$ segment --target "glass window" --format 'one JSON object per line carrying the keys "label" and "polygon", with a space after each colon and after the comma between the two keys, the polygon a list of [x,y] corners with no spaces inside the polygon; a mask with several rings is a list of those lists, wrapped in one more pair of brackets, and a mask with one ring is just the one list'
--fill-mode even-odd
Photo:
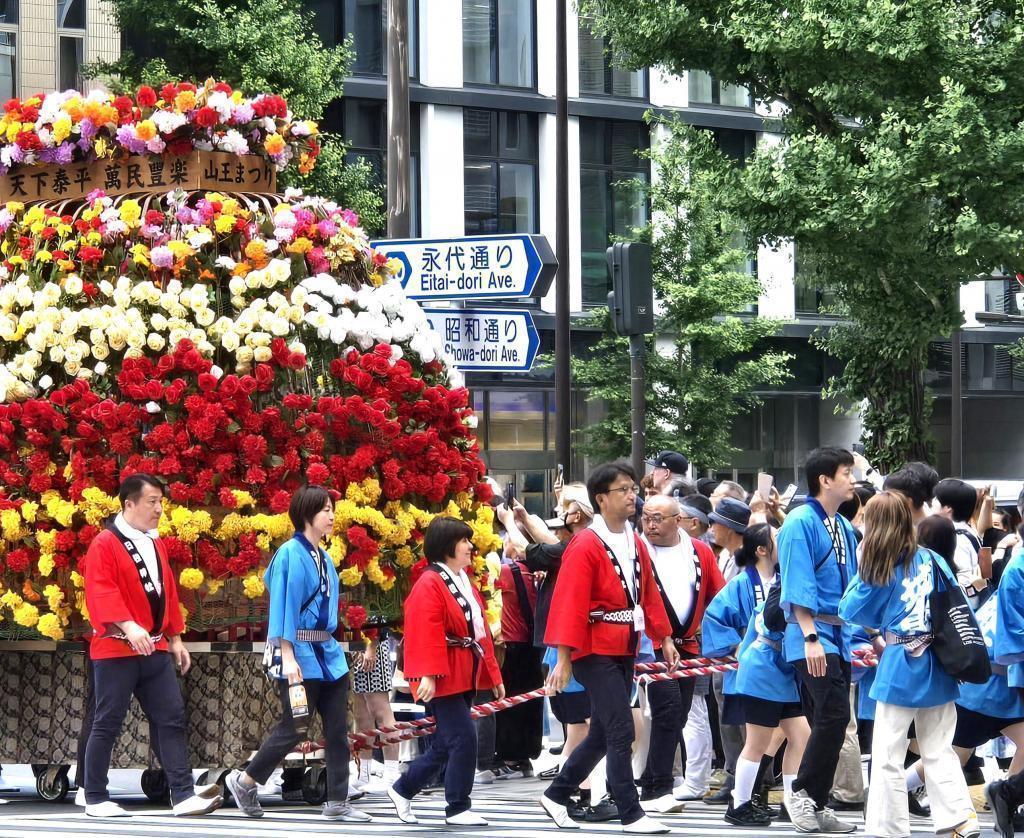
{"label": "glass window", "polygon": [[617,68],[614,64],[609,44],[604,37],[593,33],[586,18],[581,18],[578,37],[580,88],[582,94],[605,95],[632,98],[645,98],[647,94],[646,87],[646,73],[642,71],[633,71]]}
{"label": "glass window", "polygon": [[752,98],[748,90],[744,87],[721,83],[706,71],[690,70],[688,74],[688,98],[689,104],[708,104],[749,109],[753,108]]}
{"label": "glass window", "polygon": [[491,391],[489,397],[488,436],[489,450],[544,450],[544,393],[540,391],[515,392],[507,391]]}
{"label": "glass window", "polygon": [[57,29],[86,29],[86,7],[85,0],[57,0],[56,13]]}
{"label": "glass window", "polygon": [[646,225],[648,218],[648,208],[643,189],[631,182],[636,178],[649,181],[649,162],[637,153],[649,148],[649,131],[645,124],[637,122],[622,122],[582,118],[580,122],[581,168],[581,231],[583,302],[587,305],[605,305],[610,287],[606,258],[606,250],[613,236],[625,236],[634,228]]}
{"label": "glass window", "polygon": [[794,268],[795,308],[796,312],[811,313],[827,312],[836,305],[837,299],[833,291],[818,284],[821,280],[820,276],[813,268],[805,254],[794,244]]}
{"label": "glass window", "polygon": [[336,0],[304,0],[304,4],[307,10],[313,13],[313,20],[316,32],[325,47],[330,48],[344,41],[345,35],[341,11]]}
{"label": "glass window", "polygon": [[16,34],[8,32],[0,32],[0,101],[5,101],[16,96],[17,92],[16,77]]}
{"label": "glass window", "polygon": [[465,196],[465,223],[467,235],[502,233],[534,233],[537,229],[537,127],[536,114],[464,109]]}
{"label": "glass window", "polygon": [[[347,36],[352,36],[355,55],[351,70],[354,75],[373,75],[380,76],[386,74],[387,15],[387,0],[343,0],[343,20],[334,27],[335,35],[332,41],[323,41],[328,46],[341,44]],[[418,76],[418,25],[416,0],[408,0],[408,41],[410,77]],[[325,33],[332,30],[329,22],[342,0],[305,0],[319,15],[323,14],[327,19],[321,24],[318,20],[318,30]],[[321,5],[325,7],[324,11],[319,10]]]}
{"label": "glass window", "polygon": [[5,24],[17,24],[19,21],[19,4],[18,0],[0,0],[0,23]]}
{"label": "glass window", "polygon": [[[366,161],[374,171],[380,189],[386,189],[387,176],[386,165],[387,140],[386,105],[383,100],[345,98],[340,101],[340,126],[338,122],[338,108],[332,103],[325,122],[328,128],[344,137],[347,147],[347,162]],[[410,134],[411,161],[410,172],[410,200],[412,225],[411,236],[419,235],[419,121],[417,107],[413,106],[411,115]]]}
{"label": "glass window", "polygon": [[528,88],[534,85],[533,26],[534,0],[463,0],[463,75],[466,83]]}
{"label": "glass window", "polygon": [[58,84],[59,90],[63,91],[71,89],[81,90],[83,83],[81,68],[84,61],[84,38],[62,35],[59,39]]}

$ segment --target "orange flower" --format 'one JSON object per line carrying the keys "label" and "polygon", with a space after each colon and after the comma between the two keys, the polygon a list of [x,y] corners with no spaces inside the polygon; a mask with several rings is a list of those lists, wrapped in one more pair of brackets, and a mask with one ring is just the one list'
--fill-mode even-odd
{"label": "orange flower", "polygon": [[252,263],[255,268],[260,269],[264,267],[269,261],[266,251],[265,245],[262,241],[252,240],[246,244],[245,251],[245,255]]}
{"label": "orange flower", "polygon": [[184,112],[194,109],[196,104],[196,97],[193,91],[184,90],[177,94],[174,101],[175,108],[180,112]]}
{"label": "orange flower", "polygon": [[22,594],[23,592],[23,598],[31,602],[40,602],[41,596],[34,588],[30,580],[26,579],[23,585]]}
{"label": "orange flower", "polygon": [[146,141],[153,139],[157,133],[157,128],[154,122],[150,120],[141,120],[136,126],[136,132],[139,139]]}
{"label": "orange flower", "polygon": [[264,147],[268,154],[274,155],[279,154],[284,151],[285,147],[284,139],[278,134],[275,133],[268,136],[264,143]]}
{"label": "orange flower", "polygon": [[312,248],[312,243],[307,237],[300,237],[286,247],[287,252],[292,253],[308,253]]}

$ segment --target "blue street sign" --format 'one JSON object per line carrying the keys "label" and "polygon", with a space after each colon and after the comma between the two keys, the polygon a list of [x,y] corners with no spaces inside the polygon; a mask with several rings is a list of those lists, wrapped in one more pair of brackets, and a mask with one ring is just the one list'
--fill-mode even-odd
{"label": "blue street sign", "polygon": [[454,359],[457,369],[476,371],[528,372],[533,365],[540,343],[539,336],[530,312],[504,309],[423,309],[432,328],[443,337],[446,352]]}
{"label": "blue street sign", "polygon": [[384,240],[371,242],[371,246],[403,264],[399,276],[408,297],[415,300],[448,300],[544,296],[557,268],[557,262],[545,237],[538,235],[499,235],[441,239]]}

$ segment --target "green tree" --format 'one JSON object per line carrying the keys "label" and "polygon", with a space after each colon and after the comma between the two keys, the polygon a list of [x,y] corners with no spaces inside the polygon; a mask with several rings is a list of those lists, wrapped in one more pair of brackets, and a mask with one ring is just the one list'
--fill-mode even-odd
{"label": "green tree", "polygon": [[1019,61],[1024,40],[1024,11],[1013,3],[922,0],[912,3],[799,0],[785,5],[694,0],[581,0],[580,5],[613,40],[620,60],[631,66],[661,66],[677,74],[689,69],[708,71],[722,82],[747,86],[758,100],[779,105],[778,125],[786,142],[761,145],[738,180],[722,182],[723,200],[749,231],[762,240],[793,239],[837,297],[851,325],[834,329],[819,340],[846,364],[830,389],[855,401],[865,400],[864,420],[869,453],[883,468],[930,455],[929,404],[923,377],[928,341],[947,334],[962,322],[957,297],[959,285],[1000,265],[1014,265],[1024,245],[1021,212],[1024,201],[1024,138],[1019,126],[1024,108],[1024,72]]}
{"label": "green tree", "polygon": [[[85,68],[89,76],[102,78],[114,89],[130,89],[144,82],[158,87],[168,80],[192,79],[200,84],[212,76],[248,93],[273,92],[285,97],[297,119],[321,119],[328,104],[342,95],[343,83],[352,59],[351,43],[327,48],[316,34],[314,15],[294,0],[110,0],[115,19],[130,45],[115,62],[100,62]],[[369,231],[378,233],[384,225],[381,190],[366,165],[346,165],[342,138],[324,135],[324,151],[314,172],[305,178],[290,172],[280,179],[282,187],[294,185],[324,195],[356,210]]]}
{"label": "green tree", "polygon": [[[737,219],[721,207],[719,182],[737,177],[735,164],[718,151],[710,134],[672,121],[668,138],[654,147],[649,155],[662,174],[654,186],[643,185],[650,200],[653,222],[637,234],[651,242],[658,336],[646,340],[646,438],[648,453],[663,449],[684,450],[698,468],[724,467],[734,450],[729,437],[736,414],[759,403],[754,390],[786,380],[788,355],[758,349],[758,343],[777,329],[771,320],[736,316],[757,300],[760,290],[759,280],[742,269],[750,254]],[[604,419],[582,431],[587,452],[605,458],[620,456],[631,448],[628,340],[612,333],[606,309],[594,316],[606,329],[589,359],[573,360],[573,379],[593,397],[606,400],[608,409]]]}

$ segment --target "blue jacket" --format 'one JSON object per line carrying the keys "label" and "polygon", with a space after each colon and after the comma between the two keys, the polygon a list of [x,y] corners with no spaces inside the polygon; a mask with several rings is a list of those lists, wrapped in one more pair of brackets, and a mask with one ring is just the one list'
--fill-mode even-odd
{"label": "blue jacket", "polygon": [[[714,598],[708,605],[702,619],[701,631],[702,653],[709,657],[722,657],[735,654],[743,641],[755,607],[765,600],[770,584],[762,582],[756,567],[750,566],[739,571]],[[723,679],[723,692],[730,695],[736,693],[736,671],[727,671]]]}
{"label": "blue jacket", "polygon": [[[349,672],[346,658],[337,640],[332,637],[326,642],[296,641],[297,630],[323,630],[333,635],[338,626],[339,577],[330,558],[322,549],[314,548],[303,535],[297,533],[280,547],[268,566],[264,578],[269,594],[269,620],[267,642],[278,645],[282,639],[291,642],[304,680],[336,681]],[[319,572],[314,555],[318,550],[322,565]]]}

